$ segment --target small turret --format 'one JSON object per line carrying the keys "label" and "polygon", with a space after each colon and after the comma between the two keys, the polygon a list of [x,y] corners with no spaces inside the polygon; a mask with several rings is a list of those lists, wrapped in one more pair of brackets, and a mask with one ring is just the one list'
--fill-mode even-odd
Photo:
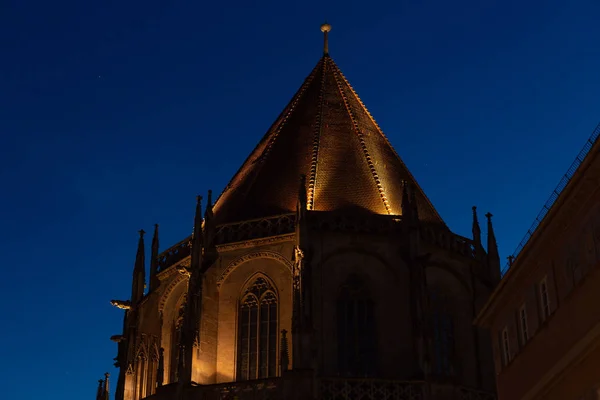
{"label": "small turret", "polygon": [[150,271],[150,291],[154,290],[159,284],[159,281],[157,277],[158,269],[159,240],[159,233],[158,231],[159,225],[155,223],[154,235],[153,235],[151,252]]}
{"label": "small turret", "polygon": [[145,258],[144,241],[143,237],[145,233],[142,229],[139,232],[140,238],[139,236],[138,246],[134,268],[133,273],[132,292],[131,299],[131,303],[133,307],[144,297],[145,279]]}

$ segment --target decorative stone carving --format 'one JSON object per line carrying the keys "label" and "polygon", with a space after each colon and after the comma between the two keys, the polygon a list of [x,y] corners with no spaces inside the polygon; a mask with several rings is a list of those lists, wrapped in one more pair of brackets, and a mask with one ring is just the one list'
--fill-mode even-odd
{"label": "decorative stone carving", "polygon": [[292,272],[293,268],[292,263],[281,254],[271,251],[260,251],[243,255],[235,260],[229,264],[221,274],[217,280],[217,288],[220,288],[222,284],[230,273],[236,268],[240,265],[251,260],[263,258],[273,259],[282,263]]}
{"label": "decorative stone carving", "polygon": [[178,273],[185,276],[189,278],[191,275],[189,268],[189,267],[182,264],[179,264],[175,267]]}
{"label": "decorative stone carving", "polygon": [[131,301],[127,300],[111,300],[111,304],[119,309],[128,310],[131,308]]}
{"label": "decorative stone carving", "polygon": [[420,382],[361,379],[347,379],[329,378],[321,380],[320,395],[322,400],[345,399],[357,399],[374,400],[379,399],[402,400],[421,400],[425,398],[424,394],[425,384]]}

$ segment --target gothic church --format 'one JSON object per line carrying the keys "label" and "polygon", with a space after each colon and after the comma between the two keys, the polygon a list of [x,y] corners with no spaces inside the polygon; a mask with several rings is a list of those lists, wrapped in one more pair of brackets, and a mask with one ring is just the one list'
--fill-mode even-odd
{"label": "gothic church", "polygon": [[[196,204],[193,235],[159,253],[158,226],[154,229],[147,281],[143,231],[140,235],[130,300],[113,300],[112,305],[125,310],[123,332],[111,339],[118,343],[116,362],[119,371],[114,400],[220,399],[426,400],[431,399],[494,400],[494,369],[489,335],[471,323],[500,278],[500,264],[489,213],[487,217],[488,231],[486,251],[483,246],[476,211],[473,206],[473,238],[465,238],[451,232],[328,53],[329,24],[321,26],[325,39],[324,53],[308,77],[214,203],[209,190],[203,211],[200,196]],[[108,399],[108,379],[98,387],[98,399]]]}

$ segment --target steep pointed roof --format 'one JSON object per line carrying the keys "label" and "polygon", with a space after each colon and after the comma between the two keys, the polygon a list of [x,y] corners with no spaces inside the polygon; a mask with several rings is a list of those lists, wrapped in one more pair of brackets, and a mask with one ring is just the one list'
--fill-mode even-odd
{"label": "steep pointed roof", "polygon": [[296,206],[299,178],[302,173],[307,176],[308,209],[321,211],[342,210],[363,210],[371,213],[401,215],[401,209],[403,181],[408,181],[416,191],[420,219],[439,223],[443,221],[331,57],[325,53],[289,103],[227,186],[214,206],[215,218],[219,224],[246,220],[292,212]]}

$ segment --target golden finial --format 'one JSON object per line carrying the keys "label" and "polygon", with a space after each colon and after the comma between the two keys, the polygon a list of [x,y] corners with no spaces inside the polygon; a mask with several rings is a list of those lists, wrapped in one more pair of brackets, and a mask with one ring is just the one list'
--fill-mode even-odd
{"label": "golden finial", "polygon": [[331,25],[326,22],[323,24],[322,24],[320,28],[321,30],[324,34],[324,53],[326,56],[329,52],[328,47],[328,34],[331,30]]}

